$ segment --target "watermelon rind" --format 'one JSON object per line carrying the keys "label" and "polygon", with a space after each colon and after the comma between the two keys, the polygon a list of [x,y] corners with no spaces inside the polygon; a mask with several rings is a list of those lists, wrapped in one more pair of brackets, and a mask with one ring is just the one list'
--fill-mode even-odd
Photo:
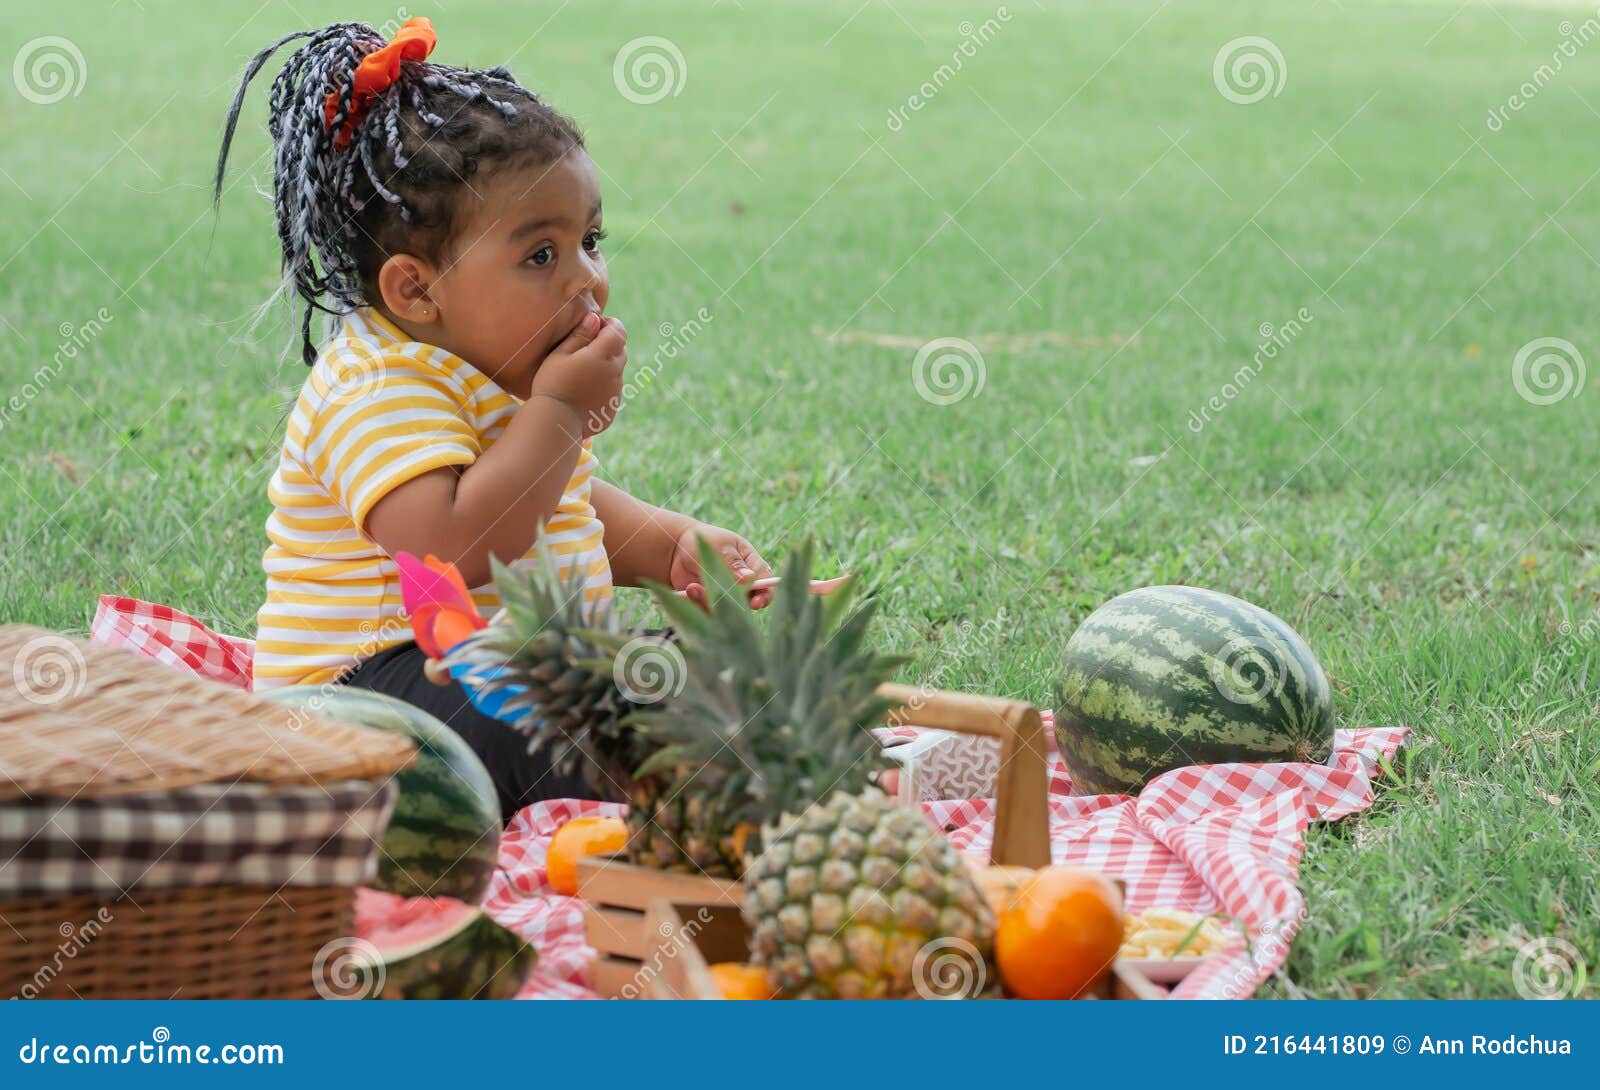
{"label": "watermelon rind", "polygon": [[538,955],[532,946],[475,907],[433,940],[386,948],[365,941],[355,945],[355,976],[369,984],[363,993],[365,998],[427,1000],[510,999],[520,990],[536,964]]}
{"label": "watermelon rind", "polygon": [[276,689],[264,694],[268,699],[329,719],[394,732],[409,738],[419,747],[416,762],[396,775],[400,793],[382,841],[377,873],[369,886],[405,897],[450,897],[477,905],[486,895],[496,867],[502,829],[498,798],[488,771],[463,739],[438,719],[403,701],[366,690],[306,685]]}
{"label": "watermelon rind", "polygon": [[1069,640],[1054,690],[1058,746],[1078,794],[1133,794],[1158,775],[1184,766],[1237,762],[1325,762],[1332,752],[1334,724],[1331,691],[1324,671],[1304,641],[1281,619],[1253,604],[1219,592],[1183,586],[1157,586],[1132,591],[1112,599],[1089,616]]}

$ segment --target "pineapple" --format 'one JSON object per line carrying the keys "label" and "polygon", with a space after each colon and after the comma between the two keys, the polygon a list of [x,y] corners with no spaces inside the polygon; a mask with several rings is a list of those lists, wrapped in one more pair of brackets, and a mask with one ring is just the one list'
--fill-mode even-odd
{"label": "pineapple", "polygon": [[[862,790],[883,761],[870,731],[892,704],[875,693],[902,659],[877,654],[860,646],[873,608],[869,605],[846,617],[853,593],[849,583],[822,599],[809,593],[812,550],[808,542],[794,552],[762,626],[720,558],[702,540],[700,562],[710,606],[709,614],[660,586],[651,589],[679,636],[683,673],[677,694],[629,717],[653,750],[629,790],[630,853],[636,861],[659,869],[730,878],[742,877],[745,858],[759,849],[760,829],[785,812],[801,809],[835,789]],[[620,646],[619,636],[605,641],[614,653]]]}
{"label": "pineapple", "polygon": [[745,879],[755,962],[766,967],[780,995],[788,997],[904,997],[951,992],[950,977],[980,983],[992,946],[994,914],[957,852],[920,815],[897,806],[870,782],[885,761],[870,731],[894,704],[876,692],[903,660],[864,647],[874,606],[852,609],[853,580],[823,598],[808,593],[813,551],[808,543],[795,551],[762,625],[720,558],[701,540],[701,567],[711,607],[709,614],[659,585],[651,591],[677,632],[677,653],[662,658],[677,673],[665,698],[650,703],[618,683],[624,654],[644,633],[583,607],[580,582],[562,580],[546,551],[532,574],[497,566],[496,584],[509,617],[453,648],[446,661],[505,668],[490,687],[517,684],[528,688],[509,705],[535,746],[549,745],[559,768],[578,762],[597,791],[628,800],[629,853],[636,863],[665,870]]}
{"label": "pineapple", "polygon": [[863,646],[874,608],[871,602],[849,613],[853,581],[822,600],[808,594],[812,550],[805,544],[790,559],[764,627],[758,627],[732,577],[702,543],[701,567],[712,606],[710,615],[658,591],[658,600],[681,634],[686,674],[680,695],[629,718],[658,750],[643,763],[632,796],[630,845],[639,861],[667,868],[744,878],[756,963],[765,965],[784,997],[891,998],[946,992],[951,975],[981,984],[992,944],[994,914],[957,852],[918,814],[898,806],[871,784],[871,774],[885,763],[871,731],[894,704],[876,692],[904,659],[877,654]]}
{"label": "pineapple", "polygon": [[535,566],[524,570],[493,562],[494,581],[507,618],[477,631],[446,654],[446,665],[466,664],[480,670],[478,686],[490,691],[520,684],[527,690],[506,702],[500,715],[530,738],[530,752],[548,747],[552,766],[563,775],[580,765],[586,782],[601,798],[624,802],[634,772],[650,750],[646,742],[623,720],[638,707],[617,684],[611,658],[601,641],[614,640],[619,647],[648,636],[622,622],[613,611],[599,611],[583,601],[581,575],[563,576],[542,535],[537,539]]}
{"label": "pineapple", "polygon": [[901,806],[879,791],[854,796],[839,792],[790,821],[746,872],[746,914],[752,925],[752,961],[765,965],[779,994],[785,997],[859,999],[972,997],[988,987],[995,919],[993,910],[954,846],[918,813]]}

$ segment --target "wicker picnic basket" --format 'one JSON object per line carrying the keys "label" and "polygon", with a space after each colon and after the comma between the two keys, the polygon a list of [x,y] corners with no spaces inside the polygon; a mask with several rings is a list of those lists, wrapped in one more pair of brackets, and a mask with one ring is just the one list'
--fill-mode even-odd
{"label": "wicker picnic basket", "polygon": [[379,842],[395,802],[394,774],[415,759],[414,746],[399,736],[310,716],[160,665],[139,656],[25,625],[0,626],[0,920],[0,998],[314,998],[323,961],[344,951],[353,921],[354,888],[375,874]]}

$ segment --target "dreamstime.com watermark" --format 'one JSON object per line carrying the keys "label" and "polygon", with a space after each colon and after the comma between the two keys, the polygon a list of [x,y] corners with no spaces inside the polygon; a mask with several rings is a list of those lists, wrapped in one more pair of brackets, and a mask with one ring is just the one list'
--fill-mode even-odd
{"label": "dreamstime.com watermark", "polygon": [[87,65],[83,54],[74,42],[67,38],[58,36],[42,36],[26,42],[14,57],[12,71],[14,85],[23,98],[35,104],[50,105],[81,94],[87,81]]}
{"label": "dreamstime.com watermark", "polygon": [[962,21],[957,28],[962,40],[952,52],[950,60],[941,64],[900,106],[889,109],[885,127],[893,134],[902,131],[912,114],[921,111],[962,71],[965,61],[974,58],[982,47],[988,44],[1013,17],[1006,5],[999,5],[994,15],[975,25],[970,21]]}
{"label": "dreamstime.com watermark", "polygon": [[74,698],[82,692],[87,682],[87,664],[81,648],[73,641],[61,635],[51,633],[28,640],[20,649],[13,662],[11,681],[19,695],[27,702],[43,707],[51,706]]}
{"label": "dreamstime.com watermark", "polygon": [[387,40],[392,39],[411,17],[409,10],[405,6],[401,6],[396,9],[394,17],[379,25],[378,29],[380,36]]}
{"label": "dreamstime.com watermark", "polygon": [[1257,103],[1270,96],[1275,98],[1281,95],[1287,83],[1287,65],[1282,52],[1270,39],[1258,36],[1242,36],[1226,42],[1218,51],[1213,62],[1213,82],[1218,92],[1230,102],[1246,105]]}
{"label": "dreamstime.com watermark", "polygon": [[386,965],[378,948],[368,940],[346,936],[326,942],[315,954],[312,965],[313,988],[323,1000],[365,999],[381,992],[386,981]]}
{"label": "dreamstime.com watermark", "polygon": [[943,936],[930,941],[917,950],[912,963],[912,981],[918,996],[924,999],[973,999],[981,995],[988,986],[986,961],[976,946],[960,937]]}
{"label": "dreamstime.com watermark", "polygon": [[664,37],[650,35],[632,39],[623,45],[616,55],[613,67],[614,85],[626,100],[639,105],[651,105],[682,94],[687,80],[687,67],[684,55],[676,43]]}
{"label": "dreamstime.com watermark", "polygon": [[1515,957],[1512,968],[1512,983],[1518,995],[1527,1000],[1557,1000],[1581,995],[1587,986],[1588,966],[1580,951],[1571,942],[1555,937],[1541,937],[1522,944]]}
{"label": "dreamstime.com watermark", "polygon": [[1210,663],[1211,678],[1218,693],[1231,702],[1244,705],[1253,705],[1281,695],[1290,670],[1278,648],[1261,639],[1240,635],[1228,641]]}
{"label": "dreamstime.com watermark", "polygon": [[1587,381],[1586,363],[1579,349],[1569,341],[1558,337],[1541,337],[1527,343],[1516,353],[1511,365],[1511,376],[1514,389],[1523,400],[1538,406],[1548,406],[1563,400],[1580,396]]}
{"label": "dreamstime.com watermark", "polygon": [[916,354],[911,365],[912,384],[919,397],[935,406],[948,406],[981,394],[986,382],[986,362],[981,352],[972,342],[956,337],[942,337],[926,342]]}
{"label": "dreamstime.com watermark", "polygon": [[1517,683],[1518,704],[1525,709],[1539,694],[1541,689],[1560,672],[1560,665],[1568,662],[1600,635],[1600,612],[1581,621],[1576,627],[1569,621],[1562,621],[1556,632],[1560,638],[1556,645],[1556,661],[1552,662],[1545,656],[1540,655],[1528,680]]}
{"label": "dreamstime.com watermark", "polygon": [[900,707],[891,710],[884,721],[889,728],[916,724],[916,715],[942,688],[953,664],[964,659],[966,653],[975,647],[980,650],[998,648],[1002,634],[1008,631],[1010,618],[1003,608],[992,617],[979,624],[966,619],[957,625],[951,639],[941,637],[938,659],[931,673],[918,685],[911,698]]}
{"label": "dreamstime.com watermark", "polygon": [[1600,35],[1600,8],[1595,14],[1576,26],[1569,20],[1562,20],[1557,28],[1562,39],[1552,52],[1550,62],[1538,66],[1527,80],[1523,81],[1504,103],[1489,110],[1486,119],[1486,128],[1493,133],[1501,132],[1512,115],[1521,111],[1550,84],[1564,68],[1565,61],[1574,58],[1580,49]]}
{"label": "dreamstime.com watermark", "polygon": [[1305,327],[1314,321],[1314,315],[1307,307],[1301,307],[1292,318],[1276,327],[1269,323],[1264,323],[1258,328],[1261,338],[1250,360],[1236,371],[1229,381],[1198,410],[1192,410],[1187,423],[1191,433],[1198,434],[1217,416],[1221,414],[1265,368],[1303,332]]}
{"label": "dreamstime.com watermark", "polygon": [[673,360],[714,321],[714,314],[705,306],[701,306],[689,320],[676,325],[670,322],[661,323],[657,331],[664,341],[655,351],[647,362],[629,375],[618,395],[610,399],[604,413],[591,412],[587,423],[590,431],[596,433],[606,428],[634,397],[647,390],[669,361]]}
{"label": "dreamstime.com watermark", "polygon": [[702,904],[693,917],[676,927],[669,921],[659,923],[657,930],[660,940],[650,958],[619,991],[617,998],[632,1000],[648,994],[650,982],[659,974],[668,962],[672,961],[694,944],[696,937],[714,921],[710,909]]}
{"label": "dreamstime.com watermark", "polygon": [[76,325],[64,321],[58,328],[60,340],[50,359],[25,378],[21,387],[11,392],[4,402],[0,402],[0,431],[18,418],[32,401],[44,393],[66,367],[73,360],[93,342],[114,319],[113,313],[103,306],[88,320]]}
{"label": "dreamstime.com watermark", "polygon": [[18,1058],[23,1064],[90,1065],[118,1066],[135,1064],[148,1065],[281,1065],[286,1063],[282,1044],[228,1043],[216,1048],[209,1044],[171,1044],[171,1031],[166,1026],[155,1026],[150,1033],[150,1040],[133,1042],[126,1045],[42,1042],[35,1036],[19,1047]]}
{"label": "dreamstime.com watermark", "polygon": [[623,697],[635,705],[648,705],[675,698],[681,694],[687,681],[687,666],[682,652],[674,641],[665,637],[644,635],[633,638],[623,645],[613,662],[613,679]]}
{"label": "dreamstime.com watermark", "polygon": [[[389,616],[380,621],[361,621],[357,632],[364,638],[350,653],[355,664],[363,663],[388,646],[414,638],[414,634],[409,616]],[[291,707],[287,725],[291,731],[298,731],[314,717],[322,714],[327,702],[349,691],[343,683],[358,667],[352,664],[330,679],[318,685],[314,694],[302,703]],[[330,713],[329,718],[338,718]]]}
{"label": "dreamstime.com watermark", "polygon": [[27,1000],[37,998],[62,971],[65,963],[76,958],[115,918],[107,907],[101,906],[93,916],[81,924],[65,921],[58,926],[62,940],[57,946],[51,959],[40,966],[31,977],[11,998]]}
{"label": "dreamstime.com watermark", "polygon": [[358,337],[343,337],[326,345],[321,354],[327,365],[332,384],[324,396],[323,406],[336,411],[366,402],[383,388],[388,378],[387,356],[373,344]]}
{"label": "dreamstime.com watermark", "polygon": [[1252,940],[1246,934],[1244,938],[1250,956],[1221,987],[1220,994],[1223,999],[1237,999],[1251,996],[1262,980],[1272,975],[1285,960],[1293,937],[1309,916],[1303,904],[1294,916],[1267,920]]}

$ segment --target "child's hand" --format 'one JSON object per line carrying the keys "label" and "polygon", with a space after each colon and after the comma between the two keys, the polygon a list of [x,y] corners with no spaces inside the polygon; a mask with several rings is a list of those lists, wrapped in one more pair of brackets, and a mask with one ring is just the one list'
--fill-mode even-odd
{"label": "child's hand", "polygon": [[603,318],[592,311],[541,363],[532,381],[529,397],[548,396],[569,404],[581,418],[584,439],[605,430],[620,407],[624,368],[627,361],[625,327],[615,317]]}
{"label": "child's hand", "polygon": [[[708,603],[698,560],[697,535],[705,537],[727,564],[739,583],[747,583],[772,574],[770,567],[749,543],[735,532],[703,523],[697,523],[677,538],[670,566],[670,582],[674,589],[684,591],[689,599],[705,609]],[[772,600],[772,588],[764,588],[750,594],[751,609],[762,609]]]}

